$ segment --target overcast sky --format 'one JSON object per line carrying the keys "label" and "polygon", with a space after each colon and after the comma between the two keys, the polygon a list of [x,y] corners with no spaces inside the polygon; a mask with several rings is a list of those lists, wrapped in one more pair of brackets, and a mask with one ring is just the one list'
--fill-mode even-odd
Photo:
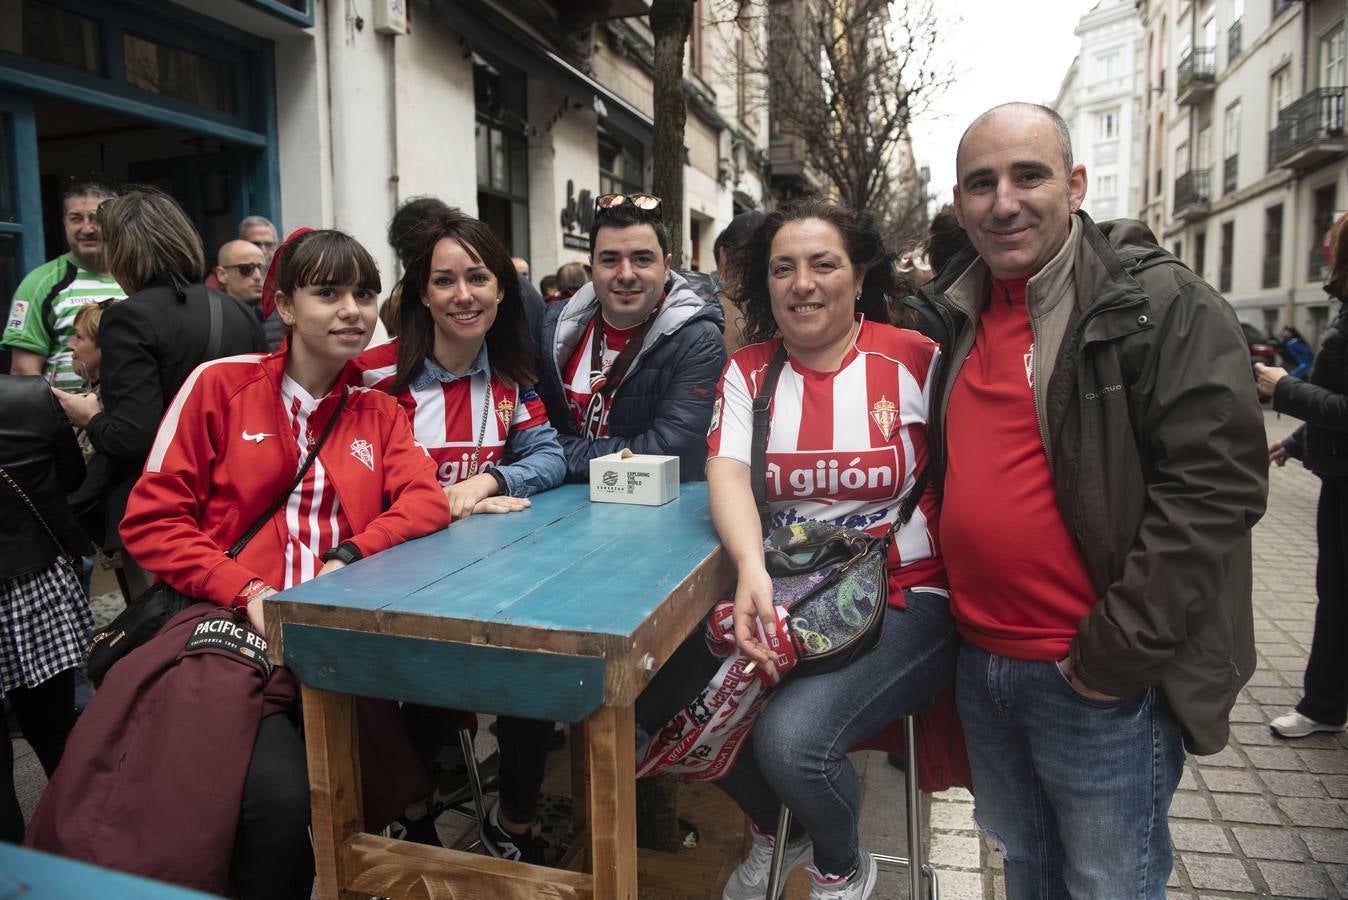
{"label": "overcast sky", "polygon": [[955,148],[966,125],[982,111],[1001,102],[1024,101],[1051,104],[1072,61],[1080,47],[1074,31],[1081,16],[1100,0],[965,0],[937,5],[945,21],[940,46],[954,63],[955,83],[934,105],[933,109],[912,125],[911,134],[917,165],[931,167],[931,188],[939,204],[950,201],[954,175]]}

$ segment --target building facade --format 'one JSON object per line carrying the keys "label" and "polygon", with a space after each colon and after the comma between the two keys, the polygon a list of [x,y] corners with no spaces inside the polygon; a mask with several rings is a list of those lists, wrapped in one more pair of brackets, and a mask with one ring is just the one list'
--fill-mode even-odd
{"label": "building facade", "polygon": [[1242,320],[1270,333],[1291,324],[1316,343],[1328,322],[1329,302],[1321,289],[1327,267],[1321,246],[1330,223],[1348,204],[1348,144],[1344,130],[1344,106],[1348,69],[1344,47],[1348,2],[1336,0],[1139,0],[1137,8],[1146,31],[1142,173],[1145,189],[1139,212],[1166,246],[1225,295]]}
{"label": "building facade", "polygon": [[1071,132],[1075,162],[1086,165],[1088,188],[1083,207],[1096,221],[1134,215],[1141,198],[1136,176],[1140,163],[1141,139],[1141,110],[1136,98],[1135,82],[1140,75],[1143,32],[1132,0],[1103,0],[1082,17],[1076,29],[1082,47],[1066,76],[1053,106],[1067,123]]}
{"label": "building facade", "polygon": [[[181,0],[8,0],[0,8],[0,140],[5,143],[0,181],[0,286],[6,301],[24,272],[63,249],[59,194],[75,180],[150,182],[174,193],[197,224],[210,259],[246,214],[265,214],[286,231],[301,224],[346,229],[372,250],[390,286],[400,273],[383,235],[397,205],[413,196],[432,194],[487,221],[539,279],[566,261],[586,259],[594,196],[651,189],[653,42],[647,22],[648,0]],[[711,242],[734,214],[763,204],[768,133],[763,111],[744,100],[754,92],[732,57],[750,23],[717,22],[702,10],[689,41],[684,83],[690,104],[685,137],[684,266],[713,269]]]}

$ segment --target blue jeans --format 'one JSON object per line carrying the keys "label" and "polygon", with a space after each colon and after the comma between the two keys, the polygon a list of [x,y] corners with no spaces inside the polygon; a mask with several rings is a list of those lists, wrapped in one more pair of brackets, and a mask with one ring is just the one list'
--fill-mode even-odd
{"label": "blue jeans", "polygon": [[1007,896],[1011,899],[1080,897],[1163,898],[1173,859],[1167,810],[1183,770],[1184,754],[1180,729],[1155,688],[1113,702],[1088,699],[1069,684],[1054,662],[1017,660],[992,654],[964,642],[958,658],[957,699],[972,767],[976,820],[992,845],[1004,855]]}
{"label": "blue jeans", "polygon": [[764,833],[774,833],[780,804],[784,802],[813,841],[815,866],[823,873],[848,874],[858,865],[860,792],[856,774],[846,755],[850,749],[908,713],[922,708],[952,679],[959,641],[946,598],[936,593],[906,591],[906,609],[887,609],[879,646],[845,668],[825,674],[789,679],[772,694],[733,770],[716,784],[728,793]]}

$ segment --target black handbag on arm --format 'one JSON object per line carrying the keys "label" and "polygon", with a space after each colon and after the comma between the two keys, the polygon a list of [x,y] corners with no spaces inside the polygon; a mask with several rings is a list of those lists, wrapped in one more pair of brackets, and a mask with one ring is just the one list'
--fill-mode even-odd
{"label": "black handbag on arm", "polygon": [[[156,635],[169,620],[199,600],[182,594],[161,579],[136,598],[109,624],[94,631],[88,652],[86,669],[89,680],[97,687],[115,663]],[[336,408],[291,483],[241,537],[225,553],[234,559],[258,532],[278,511],[304,477],[344,409],[348,391],[343,389]]]}

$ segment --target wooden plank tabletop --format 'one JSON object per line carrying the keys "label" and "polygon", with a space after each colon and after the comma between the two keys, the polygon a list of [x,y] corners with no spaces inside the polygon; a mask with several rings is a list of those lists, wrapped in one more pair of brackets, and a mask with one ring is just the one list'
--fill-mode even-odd
{"label": "wooden plank tabletop", "polygon": [[[493,670],[493,663],[517,667],[527,680],[545,679],[550,670],[570,679],[572,713],[591,703],[590,690],[598,688],[606,702],[628,703],[730,582],[711,522],[705,483],[686,483],[677,499],[659,507],[589,503],[587,485],[566,485],[534,497],[528,510],[502,515],[479,515],[460,520],[441,532],[404,544],[282,593],[270,601],[268,615],[274,657],[285,660],[309,686],[370,694],[375,674],[341,658],[352,655],[380,668],[380,674],[424,693],[396,698],[434,702],[424,692],[443,692],[439,686],[425,686],[428,661],[439,660],[450,674],[472,666],[489,682],[505,670]],[[463,684],[464,701],[490,694]],[[450,649],[425,645],[445,641],[469,646]],[[408,673],[390,672],[395,656]],[[522,651],[509,660],[496,658],[502,651]],[[586,659],[602,663],[597,670],[587,666]],[[423,684],[413,687],[418,666]],[[491,712],[491,706],[465,706]]]}

